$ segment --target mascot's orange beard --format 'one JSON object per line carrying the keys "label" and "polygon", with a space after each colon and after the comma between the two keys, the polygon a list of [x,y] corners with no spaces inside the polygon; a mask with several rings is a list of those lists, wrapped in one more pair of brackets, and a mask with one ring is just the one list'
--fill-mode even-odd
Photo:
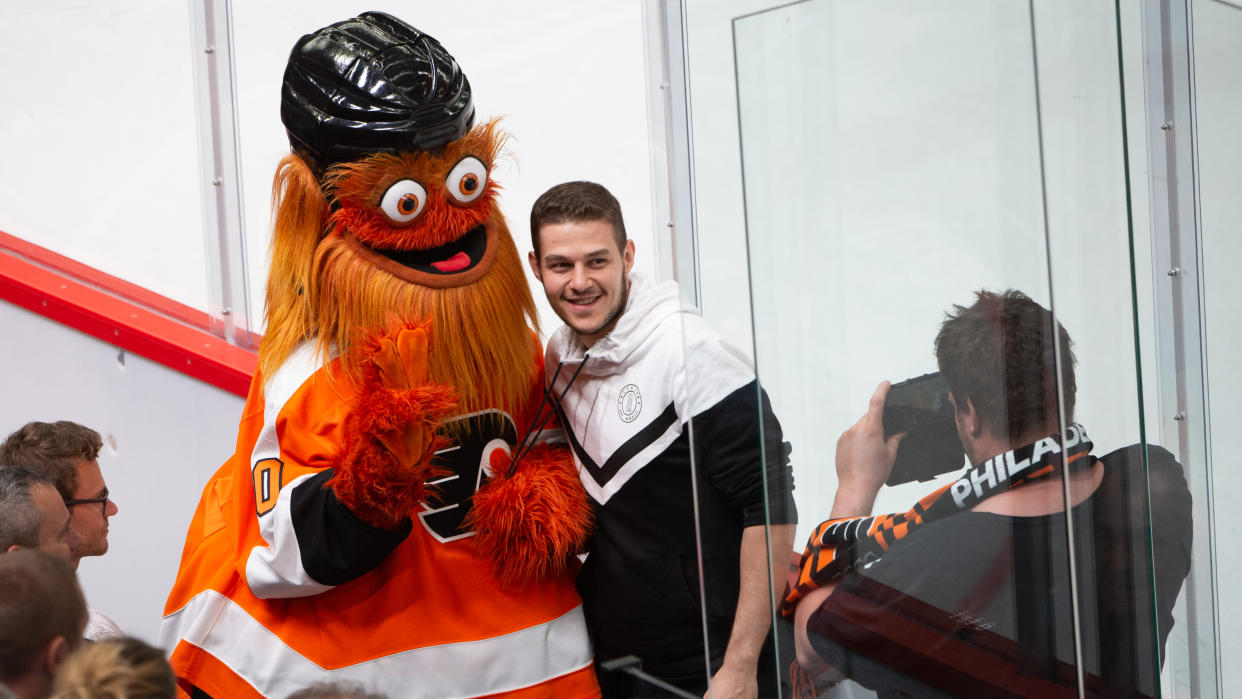
{"label": "mascot's orange beard", "polygon": [[428,362],[431,382],[455,387],[461,414],[489,407],[502,408],[512,413],[529,398],[534,378],[536,349],[531,328],[537,328],[536,311],[514,242],[496,206],[484,224],[495,233],[496,256],[490,270],[474,283],[457,287],[433,288],[408,283],[372,265],[335,233],[319,239],[327,218],[327,203],[308,166],[293,154],[283,161],[275,182],[276,221],[267,299],[269,327],[260,351],[261,370],[269,376],[300,343],[313,340],[324,357],[338,354],[346,378],[357,379],[361,370],[354,352],[366,337],[382,332],[395,320],[433,320]]}
{"label": "mascot's orange beard", "polygon": [[511,411],[531,395],[535,350],[530,325],[536,322],[534,304],[514,244],[500,214],[494,209],[486,224],[495,234],[496,256],[490,270],[471,285],[435,289],[409,283],[371,265],[339,236],[331,235],[322,242],[315,256],[316,275],[311,294],[319,321],[319,342],[322,349],[332,346],[346,348],[341,354],[346,368],[352,368],[349,349],[361,338],[381,330],[394,316],[402,320],[432,319],[432,335],[428,353],[430,381],[455,387],[460,396],[462,412],[472,412],[484,407],[502,407]]}

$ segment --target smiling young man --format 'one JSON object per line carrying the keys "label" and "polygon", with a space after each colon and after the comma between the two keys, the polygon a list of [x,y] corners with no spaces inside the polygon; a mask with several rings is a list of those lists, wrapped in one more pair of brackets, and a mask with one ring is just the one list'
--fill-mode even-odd
{"label": "smiling young man", "polygon": [[[770,598],[785,578],[770,579],[765,533],[770,533],[773,569],[782,573],[788,565],[796,516],[791,495],[792,479],[779,426],[747,360],[721,340],[699,316],[684,311],[675,282],[655,284],[633,274],[634,243],[627,239],[618,201],[602,186],[587,181],[556,185],[537,200],[531,212],[532,246],[529,263],[555,313],[567,324],[550,337],[545,365],[585,488],[592,498],[597,524],[578,582],[599,662],[637,655],[645,672],[689,692],[706,692],[710,667],[712,697],[776,696],[777,668],[770,631]],[[602,676],[606,696],[667,696],[655,685],[607,686],[609,677]],[[703,534],[700,583],[698,531]]]}
{"label": "smiling young man", "polygon": [[543,285],[549,302],[559,317],[570,327],[581,342],[588,348],[612,329],[623,311],[629,294],[629,275],[634,261],[634,242],[626,239],[623,228],[618,234],[618,224],[605,220],[566,220],[543,224],[537,237],[536,250],[546,251],[540,261],[534,251],[530,258],[532,269]]}

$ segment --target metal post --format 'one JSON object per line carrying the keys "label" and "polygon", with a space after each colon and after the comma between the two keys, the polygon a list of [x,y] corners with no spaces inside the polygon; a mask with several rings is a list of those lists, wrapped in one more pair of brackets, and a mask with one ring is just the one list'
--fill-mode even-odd
{"label": "metal post", "polygon": [[1213,499],[1206,357],[1204,351],[1204,321],[1196,138],[1192,0],[1143,0],[1143,19],[1145,48],[1152,234],[1160,406],[1159,425],[1160,443],[1175,445],[1194,499],[1194,533],[1193,564],[1184,589],[1188,668],[1172,667],[1174,673],[1186,672],[1192,697],[1219,697],[1221,687]]}
{"label": "metal post", "polygon": [[677,279],[686,300],[696,309],[701,309],[695,205],[690,101],[686,44],[685,0],[647,0],[643,7],[644,29],[648,46],[647,67],[649,86],[649,123],[651,134],[653,186],[656,190],[657,262],[660,277]]}
{"label": "metal post", "polygon": [[211,330],[232,344],[251,346],[255,344],[250,315],[244,237],[230,4],[228,0],[191,0],[195,82],[199,119],[200,162],[203,187],[204,238],[207,266]]}

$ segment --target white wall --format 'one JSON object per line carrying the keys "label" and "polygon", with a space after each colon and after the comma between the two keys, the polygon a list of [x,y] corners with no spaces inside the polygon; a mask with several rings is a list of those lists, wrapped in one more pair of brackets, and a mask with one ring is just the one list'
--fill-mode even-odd
{"label": "white wall", "polygon": [[186,532],[206,480],[233,451],[243,399],[140,357],[120,350],[48,319],[7,304],[0,304],[0,322],[5,327],[0,339],[0,395],[0,439],[30,421],[72,420],[100,432],[105,442],[98,461],[119,513],[110,519],[109,552],[102,557],[82,559],[78,573],[89,605],[113,618],[125,632],[155,643],[165,600],[175,577]]}
{"label": "white wall", "polygon": [[198,177],[196,121],[189,49],[189,3],[148,0],[121,3],[54,1],[0,3],[0,96],[0,229],[199,309],[208,306]]}
{"label": "white wall", "polygon": [[[199,179],[196,107],[192,68],[190,2],[136,0],[122,4],[48,0],[0,5],[0,63],[12,67],[0,73],[0,154],[0,229],[202,310],[209,306],[201,195],[211,187]],[[289,148],[279,117],[279,93],[285,61],[294,42],[303,34],[367,10],[388,11],[436,37],[459,61],[471,82],[479,121],[503,116],[511,155],[493,175],[504,188],[499,200],[523,255],[529,248],[527,218],[533,199],[553,184],[572,179],[594,179],[608,186],[622,203],[642,271],[655,271],[653,187],[650,170],[642,3],[601,1],[528,4],[489,0],[469,4],[316,0],[295,4],[270,0],[233,3],[236,86],[251,314],[260,330],[269,228],[269,192],[276,164]],[[546,330],[557,326],[543,304]]]}

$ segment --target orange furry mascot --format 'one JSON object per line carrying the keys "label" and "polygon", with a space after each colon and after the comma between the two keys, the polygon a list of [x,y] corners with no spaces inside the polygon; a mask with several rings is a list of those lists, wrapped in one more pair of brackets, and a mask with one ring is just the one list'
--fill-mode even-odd
{"label": "orange furry mascot", "polygon": [[386,14],[367,13],[303,37],[294,48],[285,75],[281,113],[295,151],[280,163],[273,190],[275,227],[267,292],[268,328],[240,428],[236,453],[208,483],[192,524],[161,634],[184,693],[197,697],[281,697],[315,681],[357,681],[395,697],[503,696],[598,696],[580,601],[572,584],[576,560],[590,530],[590,509],[566,447],[543,441],[548,416],[534,306],[513,241],[495,202],[497,184],[489,177],[504,141],[494,122],[474,127],[470,86],[454,59],[433,38]]}

